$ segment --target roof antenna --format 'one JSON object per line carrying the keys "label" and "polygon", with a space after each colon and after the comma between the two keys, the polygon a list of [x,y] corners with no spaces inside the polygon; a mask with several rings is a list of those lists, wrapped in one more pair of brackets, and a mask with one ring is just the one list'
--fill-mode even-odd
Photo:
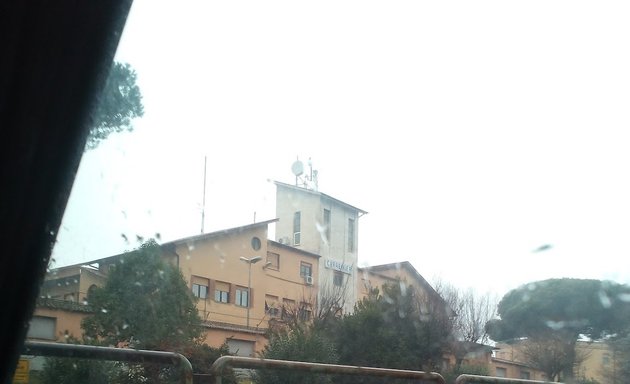
{"label": "roof antenna", "polygon": [[303,164],[299,159],[299,157],[297,157],[296,161],[293,163],[291,168],[292,172],[295,176],[295,185],[299,187],[299,177],[303,174],[304,168]]}
{"label": "roof antenna", "polygon": [[304,165],[302,161],[300,161],[298,157],[291,167],[292,172],[295,176],[295,185],[299,187],[303,187],[305,189],[309,189],[313,190],[318,191],[318,171],[313,169],[311,157],[308,161],[309,170],[308,174],[302,177],[304,174]]}
{"label": "roof antenna", "polygon": [[204,176],[203,181],[204,179],[203,186],[203,196],[202,200],[201,221],[201,234],[205,233],[204,232],[205,212],[205,207],[206,187],[206,172],[207,156],[204,156]]}

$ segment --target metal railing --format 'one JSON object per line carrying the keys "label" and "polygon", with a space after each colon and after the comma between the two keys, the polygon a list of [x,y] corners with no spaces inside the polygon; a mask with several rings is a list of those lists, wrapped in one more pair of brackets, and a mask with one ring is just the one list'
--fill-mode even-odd
{"label": "metal railing", "polygon": [[27,355],[89,359],[113,361],[119,361],[139,363],[158,363],[175,366],[181,370],[181,382],[187,384],[192,384],[193,373],[191,363],[182,355],[177,353],[169,352],[103,347],[69,344],[41,342],[29,342],[25,343],[22,354]]}
{"label": "metal railing", "polygon": [[211,367],[210,372],[214,376],[216,384],[221,384],[224,371],[228,368],[267,369],[301,371],[306,371],[311,373],[382,377],[402,379],[415,379],[435,382],[441,384],[446,384],[445,380],[439,373],[405,370],[339,365],[280,360],[275,360],[256,358],[229,356],[223,356],[216,360]]}
{"label": "metal railing", "polygon": [[522,379],[516,379],[502,378],[472,375],[465,374],[461,375],[456,379],[455,384],[477,383],[482,384],[561,384],[559,383],[554,383],[546,381],[541,381]]}
{"label": "metal railing", "polygon": [[[328,364],[231,356],[224,356],[217,359],[210,368],[210,375],[216,384],[221,384],[223,376],[228,368],[261,369],[300,371],[319,374],[329,374],[378,377],[429,381],[441,384],[446,384],[445,380],[439,373],[407,370]],[[193,384],[193,371],[189,360],[181,354],[170,352],[92,346],[83,345],[28,341],[24,344],[23,355],[29,355],[74,358],[141,363],[159,363],[173,366],[181,370],[181,381],[186,384]],[[459,376],[454,383],[459,384],[473,383],[478,384],[560,384],[543,381],[501,378],[465,374]]]}

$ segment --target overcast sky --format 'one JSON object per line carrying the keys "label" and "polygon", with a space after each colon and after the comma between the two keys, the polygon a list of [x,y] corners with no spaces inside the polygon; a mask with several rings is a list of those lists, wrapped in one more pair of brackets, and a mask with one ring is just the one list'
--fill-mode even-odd
{"label": "overcast sky", "polygon": [[[320,190],[370,213],[359,220],[359,254],[361,266],[409,260],[424,277],[502,294],[522,283],[553,277],[598,278],[630,283],[630,131],[630,3],[599,1],[228,1],[224,2],[135,0],[116,58],[134,66],[144,98],[145,116],[134,122],[134,132],[116,135],[84,155],[54,252],[57,266],[92,260],[137,247],[137,236],[171,240],[200,233],[204,156],[208,156],[205,232],[252,223],[275,217],[275,189],[269,179],[292,183],[291,165],[297,156],[306,161],[310,156],[320,175]],[[553,246],[544,252],[531,252],[546,243]]]}

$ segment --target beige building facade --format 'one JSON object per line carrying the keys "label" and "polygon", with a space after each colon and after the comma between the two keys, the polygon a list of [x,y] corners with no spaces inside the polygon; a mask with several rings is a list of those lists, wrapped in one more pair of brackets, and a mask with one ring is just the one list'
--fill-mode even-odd
{"label": "beige building facade", "polygon": [[[226,342],[232,352],[245,356],[251,356],[263,349],[266,342],[264,335],[271,321],[282,321],[290,314],[302,311],[305,317],[309,317],[313,303],[312,298],[317,296],[319,263],[321,256],[267,239],[269,225],[278,220],[271,220],[167,242],[161,245],[163,258],[179,268],[197,302],[197,308],[206,330],[206,343],[213,346],[219,346]],[[68,305],[63,305],[57,311],[40,304],[35,314],[37,318],[50,318],[48,328],[54,323],[54,338],[49,331],[47,340],[63,341],[63,334],[81,336],[80,319],[89,313],[85,300],[89,286],[103,284],[110,266],[123,254],[89,262],[89,266],[70,266],[51,271],[40,294],[50,302],[73,304],[85,311],[70,315]],[[82,301],[77,303],[74,297],[80,297]]]}

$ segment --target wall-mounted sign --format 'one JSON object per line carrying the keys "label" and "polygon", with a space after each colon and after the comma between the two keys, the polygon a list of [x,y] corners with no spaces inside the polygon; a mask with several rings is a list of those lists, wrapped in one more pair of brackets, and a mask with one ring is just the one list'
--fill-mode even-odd
{"label": "wall-mounted sign", "polygon": [[24,359],[20,359],[17,366],[14,374],[13,383],[25,384],[29,382],[29,368],[30,364],[29,360]]}
{"label": "wall-mounted sign", "polygon": [[325,266],[326,268],[335,270],[349,274],[352,274],[352,265],[348,264],[343,264],[345,263],[335,260],[329,259],[325,259]]}

